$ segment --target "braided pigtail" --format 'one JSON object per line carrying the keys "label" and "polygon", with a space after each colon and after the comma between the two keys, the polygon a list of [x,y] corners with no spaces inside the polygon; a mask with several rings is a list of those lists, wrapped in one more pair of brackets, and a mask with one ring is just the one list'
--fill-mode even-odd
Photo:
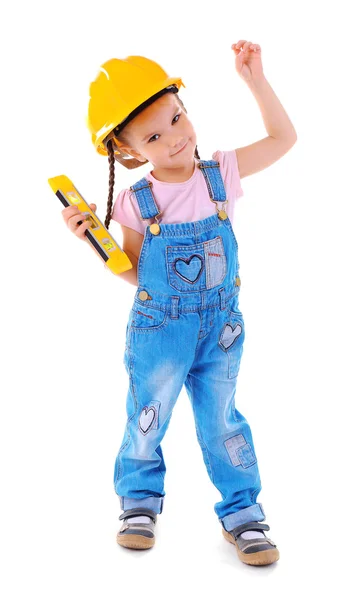
{"label": "braided pigtail", "polygon": [[108,230],[111,219],[112,214],[113,196],[115,177],[115,160],[114,155],[113,144],[112,140],[109,140],[106,146],[108,151],[109,171],[109,187],[107,208],[107,212],[104,225]]}

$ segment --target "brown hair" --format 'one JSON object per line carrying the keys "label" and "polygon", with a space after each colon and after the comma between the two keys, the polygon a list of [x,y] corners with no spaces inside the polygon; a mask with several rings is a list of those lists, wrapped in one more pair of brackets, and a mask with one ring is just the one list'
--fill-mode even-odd
{"label": "brown hair", "polygon": [[[115,179],[115,160],[116,160],[125,167],[129,169],[133,169],[141,166],[143,163],[134,158],[127,158],[128,156],[122,150],[119,155],[114,155],[113,141],[110,139],[106,144],[108,152],[109,170],[109,187],[107,207],[107,212],[104,224],[107,229],[109,229],[112,214],[113,198],[113,194]],[[116,138],[123,143],[128,143],[124,132],[120,132],[113,130],[113,132]],[[176,92],[175,95],[181,107],[187,112],[182,101]],[[196,145],[194,156],[200,160],[197,146]]]}

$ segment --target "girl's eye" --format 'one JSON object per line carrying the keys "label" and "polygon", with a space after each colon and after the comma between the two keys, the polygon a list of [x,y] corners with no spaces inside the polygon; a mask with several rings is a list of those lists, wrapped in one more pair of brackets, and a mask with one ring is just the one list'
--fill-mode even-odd
{"label": "girl's eye", "polygon": [[[152,136],[148,142],[148,143],[154,140],[152,139],[155,138],[156,135],[158,135],[160,134],[156,134],[153,136]],[[175,116],[173,120],[173,121],[177,118],[175,117],[180,117],[182,113],[180,113],[176,115]],[[178,122],[177,120],[176,122]]]}

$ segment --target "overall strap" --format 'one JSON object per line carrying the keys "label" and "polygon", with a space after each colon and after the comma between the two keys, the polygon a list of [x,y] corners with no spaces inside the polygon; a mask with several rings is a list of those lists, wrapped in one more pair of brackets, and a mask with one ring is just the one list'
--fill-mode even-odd
{"label": "overall strap", "polygon": [[144,177],[135,184],[130,186],[130,190],[134,192],[138,203],[140,212],[142,216],[141,217],[142,220],[150,219],[158,216],[162,214],[159,210],[157,205],[151,188],[153,184]]}
{"label": "overall strap", "polygon": [[[226,198],[226,193],[223,180],[221,175],[219,162],[211,159],[212,160],[205,161],[201,160],[198,164],[205,179],[211,201],[215,203],[219,218],[223,220],[227,218],[227,215],[224,209],[225,204],[229,201]],[[218,209],[217,204],[219,201],[221,204],[221,210]]]}

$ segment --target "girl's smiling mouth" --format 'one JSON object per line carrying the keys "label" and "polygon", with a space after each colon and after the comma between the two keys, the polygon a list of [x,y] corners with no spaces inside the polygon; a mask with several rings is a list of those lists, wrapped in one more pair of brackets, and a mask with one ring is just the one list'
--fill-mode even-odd
{"label": "girl's smiling mouth", "polygon": [[178,151],[171,156],[173,156],[177,154],[178,154],[184,150],[188,143],[188,139],[187,141],[183,147]]}

